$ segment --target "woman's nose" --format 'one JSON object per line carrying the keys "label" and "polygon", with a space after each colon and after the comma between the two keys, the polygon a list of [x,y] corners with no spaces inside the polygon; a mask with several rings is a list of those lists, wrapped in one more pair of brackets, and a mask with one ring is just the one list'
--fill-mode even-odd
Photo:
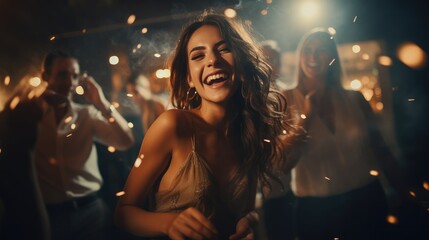
{"label": "woman's nose", "polygon": [[217,54],[213,53],[214,54],[210,54],[208,57],[207,64],[208,67],[215,67],[213,66],[217,65],[219,57],[218,58]]}

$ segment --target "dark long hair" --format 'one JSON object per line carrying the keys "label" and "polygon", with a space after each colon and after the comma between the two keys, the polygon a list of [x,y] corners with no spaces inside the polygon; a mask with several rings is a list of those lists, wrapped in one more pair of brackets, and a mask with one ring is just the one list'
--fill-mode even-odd
{"label": "dark long hair", "polygon": [[243,170],[247,173],[257,173],[262,184],[268,184],[268,176],[273,177],[273,163],[283,160],[282,148],[278,136],[284,133],[289,127],[284,115],[286,108],[286,100],[281,94],[270,86],[271,82],[271,68],[264,57],[260,48],[251,37],[249,28],[236,20],[227,19],[224,15],[204,13],[188,25],[182,31],[171,62],[171,99],[173,106],[181,109],[198,107],[201,103],[201,99],[195,97],[190,104],[187,94],[189,87],[187,82],[188,72],[188,62],[187,45],[193,33],[202,26],[207,25],[216,26],[232,52],[235,60],[235,75],[240,89],[234,97],[234,103],[238,104],[240,110],[238,115],[231,124],[230,129],[238,129],[237,133],[240,139],[240,147],[243,158],[242,162]]}

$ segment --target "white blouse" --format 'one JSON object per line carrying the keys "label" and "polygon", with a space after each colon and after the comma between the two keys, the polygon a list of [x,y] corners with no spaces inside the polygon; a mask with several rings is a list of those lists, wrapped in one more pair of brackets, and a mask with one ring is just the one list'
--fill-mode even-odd
{"label": "white blouse", "polygon": [[[371,170],[377,170],[375,158],[371,149],[367,122],[359,104],[358,93],[345,91],[343,92],[335,92],[330,95],[333,106],[335,132],[330,131],[318,114],[315,114],[307,130],[309,135],[306,145],[295,168],[292,171],[291,188],[295,195],[301,197],[309,196],[318,197],[330,196],[343,193],[363,186],[376,179],[370,173]],[[294,117],[299,117],[299,114],[303,112],[304,106],[304,96],[297,88],[287,92],[288,104],[292,109]]]}

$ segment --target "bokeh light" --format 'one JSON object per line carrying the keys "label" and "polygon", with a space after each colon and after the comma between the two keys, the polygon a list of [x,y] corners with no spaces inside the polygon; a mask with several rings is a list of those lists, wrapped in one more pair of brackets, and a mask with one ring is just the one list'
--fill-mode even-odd
{"label": "bokeh light", "polygon": [[117,65],[119,62],[119,57],[117,56],[111,56],[109,59],[109,63],[112,65]]}
{"label": "bokeh light", "polygon": [[224,15],[229,18],[235,18],[237,14],[237,13],[234,9],[230,8],[226,8],[224,12]]}
{"label": "bokeh light", "polygon": [[426,65],[427,58],[427,54],[417,45],[413,43],[409,42],[405,43],[398,47],[397,54],[399,60],[409,67],[412,68],[417,69],[421,68]]}

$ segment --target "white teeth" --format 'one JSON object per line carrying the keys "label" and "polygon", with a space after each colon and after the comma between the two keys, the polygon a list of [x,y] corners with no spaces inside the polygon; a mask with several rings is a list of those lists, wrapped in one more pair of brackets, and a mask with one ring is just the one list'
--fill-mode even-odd
{"label": "white teeth", "polygon": [[211,81],[221,78],[227,78],[227,75],[224,73],[218,73],[220,74],[209,75],[211,76],[207,77],[207,81],[208,85]]}

